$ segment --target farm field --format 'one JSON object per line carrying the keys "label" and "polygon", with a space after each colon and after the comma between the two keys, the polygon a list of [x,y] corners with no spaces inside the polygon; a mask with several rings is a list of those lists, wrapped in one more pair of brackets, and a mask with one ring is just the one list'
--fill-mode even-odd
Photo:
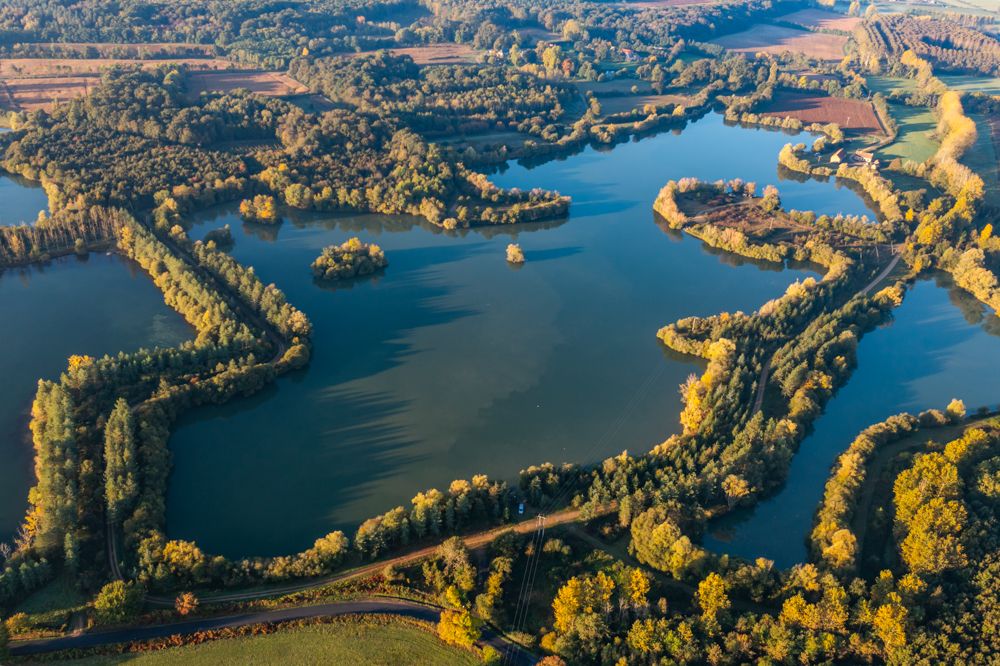
{"label": "farm field", "polygon": [[713,42],[731,51],[743,53],[761,53],[778,54],[786,51],[799,52],[811,57],[826,60],[840,60],[844,55],[844,48],[848,40],[848,36],[812,32],[767,24],[757,24],[747,30],[717,38]]}
{"label": "farm field", "polygon": [[419,664],[423,666],[470,665],[481,663],[472,653],[448,646],[431,633],[399,622],[376,623],[358,622],[339,622],[331,624],[309,626],[263,635],[218,640],[143,654],[133,654],[114,657],[104,656],[70,662],[78,666],[94,666],[127,662],[140,666],[254,665],[288,663],[309,664],[364,664],[368,666],[394,666],[398,664]]}
{"label": "farm field", "polygon": [[899,130],[897,140],[877,152],[878,156],[884,160],[901,159],[922,162],[931,157],[937,149],[938,144],[933,137],[937,122],[931,109],[910,107],[893,103],[890,107],[890,112],[897,123]]}
{"label": "farm field", "polygon": [[24,111],[31,111],[39,109],[49,109],[56,104],[87,95],[89,89],[99,84],[99,77],[90,76],[45,77],[26,79],[12,79],[0,82],[0,108],[5,110]]}
{"label": "farm field", "polygon": [[846,130],[854,130],[866,133],[881,133],[881,126],[871,104],[865,101],[834,97],[787,92],[779,92],[768,105],[762,108],[761,113],[770,116],[797,118],[806,124],[815,123],[836,123]]}
{"label": "farm field", "polygon": [[[425,46],[389,49],[390,53],[398,56],[407,55],[411,57],[417,65],[441,65],[474,63],[477,59],[479,52],[466,44],[452,44],[433,44]],[[359,52],[356,57],[370,52]]]}
{"label": "farm field", "polygon": [[807,28],[814,28],[846,32],[850,32],[861,23],[861,18],[847,16],[817,9],[804,9],[777,18],[784,22],[800,25]]}
{"label": "farm field", "polygon": [[0,78],[21,78],[43,76],[99,74],[102,70],[115,65],[132,66],[140,66],[146,68],[154,68],[168,63],[184,65],[192,69],[222,70],[236,67],[231,61],[219,58],[193,58],[159,59],[152,60],[129,58],[2,58],[0,62]]}
{"label": "farm field", "polygon": [[188,77],[188,94],[194,98],[203,92],[216,91],[228,92],[237,89],[246,89],[263,95],[276,97],[303,94],[310,92],[307,87],[282,72],[236,70],[229,71],[195,72]]}

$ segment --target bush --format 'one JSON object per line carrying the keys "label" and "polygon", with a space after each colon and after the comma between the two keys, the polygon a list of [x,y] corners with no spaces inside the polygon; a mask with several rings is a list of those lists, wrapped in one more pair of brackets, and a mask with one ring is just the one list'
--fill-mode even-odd
{"label": "bush", "polygon": [[94,601],[94,608],[97,613],[99,621],[103,623],[117,623],[124,622],[136,616],[141,609],[145,592],[138,584],[121,581],[115,581],[105,585],[99,592]]}

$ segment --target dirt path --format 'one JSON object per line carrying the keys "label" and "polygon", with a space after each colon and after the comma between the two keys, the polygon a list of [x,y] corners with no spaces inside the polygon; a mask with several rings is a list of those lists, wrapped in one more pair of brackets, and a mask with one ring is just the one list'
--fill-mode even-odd
{"label": "dirt path", "polygon": [[[409,565],[432,556],[438,547],[438,542],[395,557],[378,561],[329,576],[293,584],[225,594],[198,594],[202,604],[240,602],[285,595],[375,575],[383,570],[389,565],[400,567]],[[463,537],[463,541],[470,550],[485,546],[502,533],[511,530],[522,535],[536,531],[538,525],[536,516],[518,523],[498,527]],[[568,523],[577,522],[580,518],[580,512],[576,509],[568,509],[545,516],[545,524],[547,528]],[[147,602],[152,606],[173,608],[174,602],[173,597],[147,596]]]}
{"label": "dirt path", "polygon": [[[892,272],[898,264],[901,258],[901,254],[896,246],[892,246],[893,258],[878,275],[857,292],[857,295],[866,295]],[[773,357],[769,357],[764,363],[758,383],[755,396],[753,407],[751,414],[755,414],[761,410],[768,380]]]}

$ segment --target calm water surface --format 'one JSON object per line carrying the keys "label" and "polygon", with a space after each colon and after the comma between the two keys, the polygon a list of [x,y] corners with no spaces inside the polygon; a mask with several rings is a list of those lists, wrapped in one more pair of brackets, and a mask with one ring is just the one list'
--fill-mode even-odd
{"label": "calm water surface", "polygon": [[[510,478],[522,467],[545,461],[591,462],[621,451],[644,452],[678,430],[678,385],[700,364],[668,354],[654,337],[657,328],[680,317],[757,307],[807,272],[752,264],[706,250],[698,241],[666,233],[654,223],[650,205],[666,180],[691,175],[709,179],[739,177],[780,186],[786,206],[827,212],[868,213],[856,194],[833,183],[779,181],[776,154],[789,137],[780,133],[726,127],[715,114],[683,130],[602,151],[590,150],[531,169],[516,165],[494,178],[500,186],[554,188],[574,198],[570,219],[558,223],[452,234],[400,217],[371,216],[289,220],[277,230],[243,226],[230,210],[202,215],[194,237],[229,222],[237,239],[233,255],[281,287],[315,324],[315,354],[310,367],[250,399],[193,412],[179,424],[171,441],[175,461],[168,494],[168,535],[196,541],[209,551],[233,556],[296,552],[333,528],[351,529],[363,519],[409,501],[418,491],[479,473]],[[354,236],[383,246],[391,263],[384,275],[335,288],[314,283],[308,268],[323,246]],[[503,251],[509,242],[520,242],[528,260],[521,269],[507,266]]]}
{"label": "calm water surface", "polygon": [[33,481],[33,454],[28,427],[30,408],[39,378],[56,379],[65,368],[70,354],[102,355],[157,345],[172,346],[191,336],[190,330],[180,317],[163,303],[162,296],[145,274],[132,264],[115,255],[94,254],[83,260],[72,257],[58,259],[47,265],[0,272],[0,371],[0,470],[0,542],[7,541],[19,525],[24,515],[28,490]]}
{"label": "calm water surface", "polygon": [[39,183],[25,179],[17,175],[0,170],[0,226],[11,226],[23,223],[33,224],[36,220],[40,211],[48,211],[48,200],[44,190]]}
{"label": "calm water surface", "polygon": [[996,405],[1000,395],[1000,321],[967,294],[931,280],[919,281],[909,292],[891,323],[864,336],[858,347],[858,366],[847,384],[835,395],[794,457],[786,483],[777,494],[754,507],[728,515],[715,522],[704,543],[713,550],[735,554],[748,559],[763,556],[786,568],[806,558],[805,540],[812,528],[812,520],[832,464],[858,433],[867,426],[903,411],[914,413],[930,408],[944,408],[952,398],[962,398],[970,412],[981,405]]}

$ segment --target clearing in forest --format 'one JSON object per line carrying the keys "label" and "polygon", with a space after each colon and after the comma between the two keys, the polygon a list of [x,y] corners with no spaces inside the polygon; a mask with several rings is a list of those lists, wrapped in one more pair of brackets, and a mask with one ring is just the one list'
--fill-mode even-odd
{"label": "clearing in forest", "polygon": [[860,24],[862,19],[858,17],[853,17],[817,9],[803,9],[777,18],[781,21],[801,26],[808,29],[817,29],[843,32],[848,33]]}
{"label": "clearing in forest", "polygon": [[620,96],[599,97],[602,111],[604,116],[620,113],[628,112],[634,109],[641,109],[648,104],[659,106],[670,104],[687,104],[689,100],[688,96],[673,94],[646,94]]}
{"label": "clearing in forest", "polygon": [[822,124],[835,123],[845,130],[854,130],[867,133],[881,133],[882,129],[871,103],[866,101],[835,97],[782,91],[776,94],[771,102],[761,108],[762,115],[781,117],[794,117],[805,124],[818,123]]}
{"label": "clearing in forest", "polygon": [[38,109],[50,109],[58,103],[68,101],[85,95],[101,82],[97,76],[67,76],[65,77],[48,77],[25,79],[9,79],[5,81],[0,80],[0,108],[12,111],[32,111]]}
{"label": "clearing in forest", "polygon": [[777,54],[787,51],[802,53],[810,57],[826,60],[840,60],[844,55],[844,48],[848,40],[847,36],[834,34],[818,33],[767,24],[756,24],[747,30],[717,38],[713,42],[731,51],[746,53],[762,53]]}
{"label": "clearing in forest", "polygon": [[216,71],[192,72],[188,78],[188,94],[193,97],[197,97],[203,92],[215,91],[228,92],[238,89],[246,89],[262,95],[277,97],[305,94],[309,92],[308,87],[291,78],[286,74],[279,72],[236,70]]}
{"label": "clearing in forest", "polygon": [[[411,57],[416,65],[442,65],[467,64],[476,62],[480,53],[467,44],[441,43],[443,44],[432,44],[424,46],[388,49],[391,54],[398,56],[407,55]],[[357,53],[357,56],[368,55],[371,51]]]}

